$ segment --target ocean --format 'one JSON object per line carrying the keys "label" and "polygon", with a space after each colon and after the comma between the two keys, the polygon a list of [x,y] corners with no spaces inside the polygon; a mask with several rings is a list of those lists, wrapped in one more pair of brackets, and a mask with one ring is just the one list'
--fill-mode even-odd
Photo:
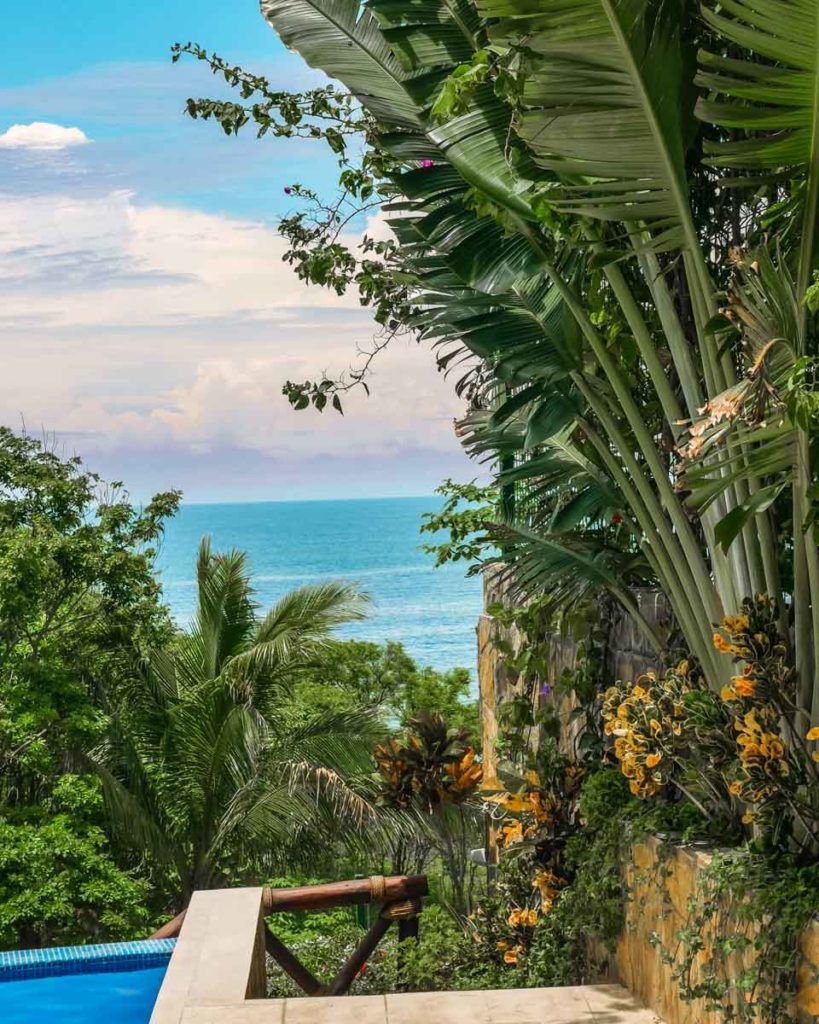
{"label": "ocean", "polygon": [[194,612],[196,595],[194,569],[200,537],[210,535],[215,552],[239,547],[248,553],[257,600],[263,612],[288,591],[305,583],[338,578],[356,582],[373,599],[372,613],[365,621],[344,627],[340,635],[371,641],[398,640],[418,663],[442,670],[464,665],[475,675],[475,627],[481,607],[481,580],[465,577],[465,562],[434,569],[434,559],[419,547],[430,535],[419,535],[422,513],[438,509],[441,499],[434,497],[410,498],[184,505],[167,527],[158,561],[165,598],[180,626],[189,622]]}

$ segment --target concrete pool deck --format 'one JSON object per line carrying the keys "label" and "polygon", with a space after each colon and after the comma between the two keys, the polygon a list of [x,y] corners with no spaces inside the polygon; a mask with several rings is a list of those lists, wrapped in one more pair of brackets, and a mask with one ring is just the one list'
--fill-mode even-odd
{"label": "concrete pool deck", "polygon": [[262,904],[262,888],[198,892],[194,895],[156,1002],[150,1024],[662,1024],[653,1012],[645,1009],[624,989],[613,984],[565,988],[456,992],[403,993],[380,996],[353,996],[265,1000],[265,961]]}

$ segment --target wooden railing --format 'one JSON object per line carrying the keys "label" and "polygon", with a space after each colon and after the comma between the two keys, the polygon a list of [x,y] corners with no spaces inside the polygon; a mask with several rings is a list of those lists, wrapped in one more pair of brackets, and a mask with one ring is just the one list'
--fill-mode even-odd
{"label": "wooden railing", "polygon": [[[268,925],[263,929],[267,951],[308,996],[332,996],[345,994],[392,924],[397,922],[399,942],[418,935],[418,917],[422,910],[422,899],[429,891],[426,876],[372,876],[368,878],[285,889],[264,888],[261,909],[265,917],[281,912],[319,912],[343,906],[377,904],[380,908],[378,915],[354,951],[329,984],[318,980],[277,937]],[[152,938],[169,938],[179,935],[185,916],[185,911],[155,932]]]}

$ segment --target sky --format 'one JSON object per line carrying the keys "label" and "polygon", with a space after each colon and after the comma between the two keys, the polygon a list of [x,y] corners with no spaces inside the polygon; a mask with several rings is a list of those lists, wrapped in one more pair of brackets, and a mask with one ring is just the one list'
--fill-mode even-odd
{"label": "sky", "polygon": [[191,60],[170,64],[171,43],[193,41],[269,78],[275,86],[297,89],[320,83],[322,77],[282,46],[251,0],[73,0],[42,0],[36,5],[14,4],[4,11],[0,55],[0,423],[44,436],[67,454],[77,454],[107,479],[122,480],[137,499],[177,486],[189,501],[275,500],[430,494],[444,476],[467,480],[476,475],[453,437],[452,420],[462,412],[451,383],[437,373],[431,352],[408,339],[397,342],[376,364],[371,398],[350,396],[343,416],[292,411],[281,393],[282,383],[345,368],[375,334],[370,315],[355,300],[303,285],[281,258],[286,247],[276,230],[277,219],[293,209],[284,188],[297,181],[328,193],[334,181],[335,162],[320,142],[225,137],[216,124],[189,121],[182,113],[187,96],[225,95],[204,65]]}

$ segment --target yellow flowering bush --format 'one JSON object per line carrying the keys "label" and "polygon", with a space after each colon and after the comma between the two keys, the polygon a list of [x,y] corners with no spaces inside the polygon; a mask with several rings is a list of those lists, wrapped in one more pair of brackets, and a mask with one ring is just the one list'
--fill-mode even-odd
{"label": "yellow flowering bush", "polygon": [[603,705],[604,733],[613,741],[612,749],[633,795],[643,798],[653,797],[674,778],[679,759],[690,754],[690,740],[687,733],[686,695],[702,684],[689,661],[683,660],[660,679],[652,672],[642,675],[633,683],[617,683],[605,692]]}
{"label": "yellow flowering bush", "polygon": [[500,825],[497,836],[498,846],[507,847],[526,840],[537,840],[555,820],[559,812],[559,801],[554,794],[544,792],[540,786],[540,780],[535,772],[530,771],[526,777],[527,788],[521,792],[502,792],[490,795],[485,798],[488,809],[493,816],[500,814]]}
{"label": "yellow flowering bush", "polygon": [[805,798],[805,788],[817,782],[814,764],[819,758],[809,747],[819,736],[819,728],[805,729],[796,706],[795,673],[788,660],[788,646],[778,626],[775,603],[763,594],[743,602],[741,615],[725,617],[714,635],[714,647],[732,657],[739,670],[722,690],[720,696],[731,718],[737,755],[729,780],[729,791],[745,805],[743,823],[755,826],[757,833],[781,844],[795,830],[798,845],[807,842],[819,823],[813,801]]}
{"label": "yellow flowering bush", "polygon": [[498,901],[494,923],[490,925],[491,914],[484,914],[479,931],[485,941],[490,940],[506,965],[521,968],[532,945],[537,926],[552,911],[569,880],[563,859],[566,841],[578,825],[578,797],[584,769],[562,756],[551,742],[546,739],[521,777],[508,774],[510,789],[486,794],[484,798],[486,810],[494,826],[504,870],[495,890]]}

